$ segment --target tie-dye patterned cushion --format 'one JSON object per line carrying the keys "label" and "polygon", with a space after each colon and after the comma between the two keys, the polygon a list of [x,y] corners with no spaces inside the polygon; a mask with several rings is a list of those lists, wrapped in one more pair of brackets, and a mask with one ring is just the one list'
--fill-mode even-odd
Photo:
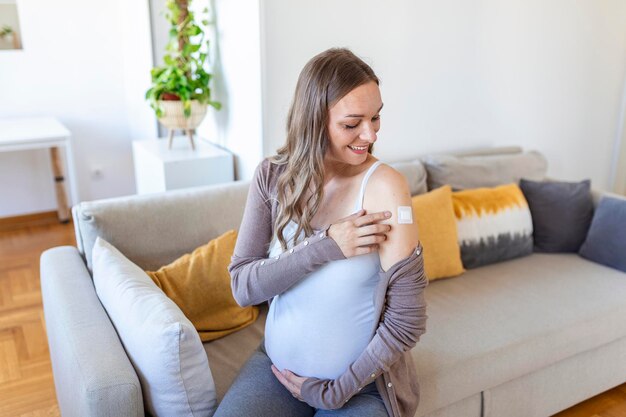
{"label": "tie-dye patterned cushion", "polygon": [[418,224],[419,239],[424,247],[424,267],[426,275],[429,281],[441,278],[456,276],[464,272],[458,242],[456,219],[453,208],[451,187],[446,185],[430,192],[412,197],[412,208],[414,217]]}
{"label": "tie-dye patterned cushion", "polygon": [[455,192],[453,194],[454,209],[457,220],[458,236],[461,253],[462,261],[465,268],[471,268],[532,254],[533,248],[533,228],[531,214],[526,200],[519,186],[515,184],[508,184],[491,188],[480,188]]}

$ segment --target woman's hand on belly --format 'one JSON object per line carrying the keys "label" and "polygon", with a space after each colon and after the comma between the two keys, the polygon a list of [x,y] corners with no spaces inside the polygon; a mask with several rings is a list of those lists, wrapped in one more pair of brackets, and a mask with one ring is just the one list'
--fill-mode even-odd
{"label": "woman's hand on belly", "polygon": [[369,214],[365,214],[365,211],[362,209],[351,215],[339,220],[331,225],[327,232],[328,236],[332,238],[337,244],[346,258],[370,253],[378,250],[379,244],[386,240],[386,234],[392,227],[387,224],[380,224],[376,222],[387,220],[391,217],[391,212],[382,211]]}
{"label": "woman's hand on belly", "polygon": [[304,401],[301,395],[301,389],[303,382],[308,378],[299,376],[290,371],[286,369],[280,372],[276,366],[272,364],[271,368],[273,373],[277,378],[291,393],[294,397],[301,401]]}
{"label": "woman's hand on belly", "polygon": [[[306,403],[311,406],[319,409],[330,410],[341,408],[348,400],[340,401],[342,395],[335,383],[336,380],[326,379],[322,379],[314,377],[301,377],[286,369],[281,373],[276,366],[272,364],[272,371],[277,378],[291,393],[294,397],[301,401]],[[319,398],[310,398],[306,401],[302,396],[302,387],[305,381],[310,381],[308,383],[315,386],[314,391],[318,391],[320,394]]]}

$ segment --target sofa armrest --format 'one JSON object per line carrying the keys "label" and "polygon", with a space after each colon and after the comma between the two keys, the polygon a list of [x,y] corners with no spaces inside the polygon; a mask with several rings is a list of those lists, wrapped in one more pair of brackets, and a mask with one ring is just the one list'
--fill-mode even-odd
{"label": "sofa armrest", "polygon": [[143,397],[139,380],[115,330],[97,296],[91,277],[76,247],[65,246],[49,249],[42,254],[40,265],[44,314],[57,398],[63,417],[75,416],[86,417],[92,416],[105,417],[131,416],[144,417]]}

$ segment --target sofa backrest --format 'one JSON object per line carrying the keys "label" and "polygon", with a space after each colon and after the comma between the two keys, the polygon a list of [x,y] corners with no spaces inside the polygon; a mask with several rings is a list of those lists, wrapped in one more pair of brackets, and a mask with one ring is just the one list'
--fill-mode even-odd
{"label": "sofa backrest", "polygon": [[[90,271],[92,267],[91,252],[98,235],[115,246],[132,261],[144,269],[152,270],[169,263],[175,259],[231,229],[238,230],[242,218],[250,182],[245,180],[230,183],[184,189],[152,194],[136,195],[80,203],[72,208],[78,249],[84,258]],[[404,175],[408,181],[413,196],[427,191],[426,170],[420,159],[388,163]],[[472,155],[508,154],[521,152],[521,148],[513,147],[493,148],[471,151]],[[454,156],[464,152],[454,152]]]}
{"label": "sofa backrest", "polygon": [[146,270],[151,270],[167,264],[229,230],[238,229],[241,221],[250,181],[237,181],[232,183],[185,189],[153,194],[137,195],[80,203],[72,208],[78,248],[85,260],[90,271],[92,267],[91,254],[95,241],[98,236],[110,242],[136,264]]}
{"label": "sofa backrest", "polygon": [[[167,264],[186,253],[231,229],[239,230],[250,182],[246,180],[223,184],[177,190],[160,193],[130,196],[78,203],[72,210],[74,221],[77,246],[91,272],[92,266],[91,254],[96,238],[99,236],[115,246],[132,261],[147,271]],[[426,192],[426,172],[420,160],[389,163],[406,176],[413,195]]]}
{"label": "sofa backrest", "polygon": [[548,165],[546,157],[537,151],[491,155],[429,155],[421,158],[427,170],[428,184],[428,189],[434,189],[449,184],[453,190],[459,190],[486,187],[492,187],[512,183],[518,183],[523,178],[538,181],[543,180],[547,174]]}
{"label": "sofa backrest", "polygon": [[626,202],[626,196],[607,191],[605,191],[595,188],[592,187],[591,191],[594,208],[595,209],[598,205],[600,201],[603,197],[608,197],[615,198],[621,200],[625,200]]}

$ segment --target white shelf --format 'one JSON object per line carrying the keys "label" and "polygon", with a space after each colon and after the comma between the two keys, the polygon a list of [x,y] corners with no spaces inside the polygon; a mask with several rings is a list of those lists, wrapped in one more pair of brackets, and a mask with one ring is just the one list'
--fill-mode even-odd
{"label": "white shelf", "polygon": [[204,140],[195,138],[195,150],[191,149],[190,142],[186,136],[176,136],[173,141],[172,149],[168,149],[168,142],[167,138],[133,141],[133,153],[137,192],[141,194],[159,192],[176,189],[215,184],[234,181],[233,155],[226,151]]}

